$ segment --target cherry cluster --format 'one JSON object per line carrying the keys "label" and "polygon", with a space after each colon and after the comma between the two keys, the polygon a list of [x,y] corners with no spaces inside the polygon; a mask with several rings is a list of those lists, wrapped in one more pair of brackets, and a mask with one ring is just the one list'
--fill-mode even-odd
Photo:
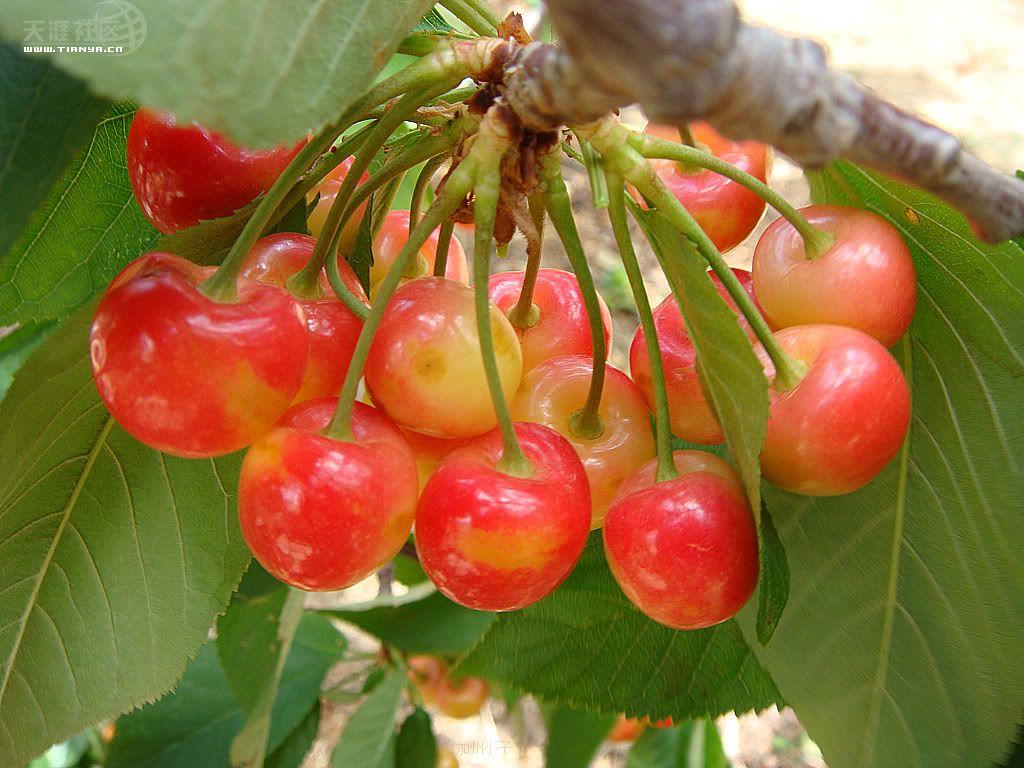
{"label": "cherry cluster", "polygon": [[[410,232],[419,224],[417,212],[389,211],[376,229],[367,291],[347,262],[365,205],[333,234],[339,247],[317,264],[318,237],[330,221],[336,197],[353,189],[351,158],[337,165],[310,193],[309,235],[283,232],[259,238],[233,272],[198,266],[168,252],[151,252],[130,263],[110,284],[96,312],[90,339],[94,379],[107,409],[132,436],[159,450],[186,458],[211,458],[246,448],[238,495],[242,532],[255,557],[279,579],[306,590],[335,590],[353,585],[393,559],[414,531],[422,568],[445,596],[474,609],[508,611],[539,601],[565,579],[581,555],[591,529],[602,528],[608,563],[626,595],[654,620],[682,630],[710,626],[735,615],[751,596],[758,578],[758,533],[742,482],[730,464],[707,450],[660,450],[650,416],[664,403],[672,433],[690,443],[715,446],[726,439],[702,383],[700,363],[675,296],[650,311],[632,341],[629,374],[605,363],[611,339],[611,318],[587,275],[540,267],[538,249],[524,271],[491,274],[483,304],[470,285],[466,254],[457,240],[435,231],[409,259]],[[915,308],[916,286],[911,254],[891,224],[866,211],[814,206],[772,224],[757,243],[751,272],[732,272],[773,329],[772,351],[719,277],[709,274],[761,356],[772,390],[762,467],[766,479],[797,494],[828,495],[854,492],[875,477],[899,451],[909,424],[910,398],[901,369],[886,348],[905,335]],[[140,110],[128,136],[128,165],[136,198],[147,217],[166,234],[233,212],[267,191],[304,145],[255,152],[199,127]],[[650,165],[721,251],[749,237],[766,209],[763,197],[727,176],[674,159],[654,159]],[[702,124],[686,138],[709,157],[725,160],[764,183],[771,158],[763,145],[729,142]],[[647,136],[680,138],[677,130],[651,126]],[[791,364],[784,377],[775,364],[781,353]],[[380,326],[364,332],[372,306]],[[638,208],[651,202],[633,189]]]}

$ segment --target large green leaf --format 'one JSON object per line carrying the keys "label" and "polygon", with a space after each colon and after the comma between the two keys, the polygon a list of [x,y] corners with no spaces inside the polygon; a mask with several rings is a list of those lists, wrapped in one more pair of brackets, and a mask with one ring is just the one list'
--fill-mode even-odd
{"label": "large green leaf", "polygon": [[762,708],[782,702],[771,676],[758,663],[733,620],[702,631],[674,631],[647,618],[632,605],[617,586],[604,558],[599,532],[594,534],[569,579],[547,598],[521,611],[500,615],[482,639],[459,666],[460,672],[495,678],[515,688],[575,707],[659,719],[670,716],[680,720]]}
{"label": "large green leaf", "polygon": [[547,738],[545,748],[545,768],[588,768],[598,750],[609,734],[615,719],[614,715],[603,714],[561,706],[554,706],[546,714]]}
{"label": "large green leaf", "polygon": [[188,461],[164,456],[137,443],[115,425],[102,406],[92,381],[87,335],[92,308],[85,308],[59,328],[27,361],[0,407],[0,632],[0,765],[17,765],[80,729],[150,700],[169,689],[205,639],[214,616],[224,608],[248,558],[238,527],[234,497],[239,461],[237,456],[212,461]]}
{"label": "large green leaf", "polygon": [[0,254],[5,253],[54,182],[92,132],[107,106],[107,102],[90,93],[83,82],[60,71],[51,62],[26,56],[15,46],[0,42],[0,212]]}
{"label": "large green leaf", "polygon": [[87,301],[116,275],[124,265],[148,249],[155,241],[158,233],[144,218],[134,199],[128,178],[125,155],[125,144],[133,110],[122,104],[113,108],[99,124],[89,143],[54,187],[0,264],[0,324],[62,318]]}
{"label": "large green leaf", "polygon": [[321,714],[321,705],[317,702],[302,722],[268,758],[265,764],[265,768],[299,768],[312,747],[318,734]]}
{"label": "large green leaf", "polygon": [[[192,663],[174,692],[154,703],[120,718],[106,768],[226,768],[232,741],[243,726],[247,715],[233,694],[219,662],[214,643],[210,641]],[[274,704],[268,743],[270,750],[285,749],[293,733],[300,744],[291,744],[297,750],[308,737],[310,715],[317,709],[321,682],[326,671],[341,658],[345,645],[338,632],[322,617],[308,615],[302,619],[282,673],[277,697]]]}
{"label": "large green leaf", "polygon": [[408,596],[396,600],[374,601],[365,605],[352,605],[330,614],[379,638],[385,643],[409,653],[460,654],[473,647],[493,621],[495,614],[471,610],[457,605],[439,593],[429,583],[413,587]]}
{"label": "large green leaf", "polygon": [[430,715],[421,708],[417,707],[403,722],[399,731],[396,742],[395,768],[435,768],[437,756],[437,745]]}
{"label": "large green leaf", "polygon": [[627,759],[626,768],[727,768],[729,763],[724,753],[720,737],[714,722],[710,720],[699,720],[670,728],[648,729],[631,748]]}
{"label": "large green leaf", "polygon": [[393,753],[395,748],[395,721],[402,694],[407,682],[406,673],[404,669],[393,669],[386,673],[383,678],[373,689],[347,722],[331,759],[332,768],[350,768],[357,765],[373,768],[381,764],[389,750]]}
{"label": "large green leaf", "polygon": [[850,496],[820,500],[772,492],[768,500],[792,567],[790,603],[771,644],[760,653],[788,702],[795,707],[832,768],[863,768],[898,764],[903,768],[971,768],[994,765],[1007,751],[1024,706],[1024,610],[1024,515],[1024,388],[1012,362],[1024,354],[1024,253],[1012,245],[986,246],[974,240],[960,214],[920,192],[841,163],[814,177],[815,199],[866,206],[886,217],[903,232],[913,253],[920,283],[920,300],[909,338],[895,350],[911,381],[914,412],[906,449],[872,485]]}
{"label": "large green leaf", "polygon": [[0,400],[2,400],[13,381],[14,375],[20,368],[31,354],[45,339],[53,329],[52,323],[43,323],[28,325],[17,329],[0,339]]}
{"label": "large green leaf", "polygon": [[[99,92],[175,113],[181,118],[194,119],[213,130],[225,132],[244,145],[263,146],[298,139],[342,112],[371,81],[422,15],[433,5],[432,0],[271,0],[255,6],[249,3],[186,0],[170,3],[159,0],[117,0],[99,6],[99,11],[114,12],[109,38],[119,37],[130,52],[125,55],[56,55],[55,63],[85,78]],[[99,12],[96,0],[6,0],[0,31],[11,40],[23,40],[26,20],[71,20],[95,18]]]}

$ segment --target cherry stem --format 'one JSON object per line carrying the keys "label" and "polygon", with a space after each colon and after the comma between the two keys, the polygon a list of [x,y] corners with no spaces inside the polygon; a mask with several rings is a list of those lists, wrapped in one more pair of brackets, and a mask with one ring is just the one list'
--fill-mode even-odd
{"label": "cherry stem", "polygon": [[583,161],[586,167],[591,188],[593,207],[598,210],[607,208],[609,204],[609,195],[608,186],[602,166],[592,144],[587,140],[577,136],[582,152]]}
{"label": "cherry stem", "polygon": [[417,177],[413,191],[410,206],[409,228],[410,234],[418,221],[425,194],[431,180],[438,170],[448,158],[444,155],[437,155],[426,162]]}
{"label": "cherry stem", "polygon": [[433,276],[438,277],[444,277],[446,273],[448,260],[455,223],[450,217],[442,223],[440,228],[437,248],[435,254],[435,260]]}
{"label": "cherry stem", "polygon": [[496,32],[501,22],[499,16],[493,11],[485,0],[463,0],[465,4],[474,10],[477,14],[481,16],[493,27]]}
{"label": "cherry stem", "polygon": [[587,398],[582,408],[570,417],[569,426],[572,433],[582,439],[597,439],[604,431],[599,412],[604,385],[607,350],[604,332],[604,325],[598,296],[573,214],[570,198],[561,171],[561,160],[557,150],[543,154],[538,160],[543,198],[546,210],[563,245],[580,288],[588,317],[593,351],[593,359],[591,383]]}
{"label": "cherry stem", "polygon": [[678,476],[673,457],[669,409],[662,355],[658,341],[655,322],[629,229],[626,215],[624,181],[619,175],[608,174],[610,198],[609,216],[624,268],[638,311],[641,326],[646,343],[654,392],[655,414],[655,434],[658,462],[656,476],[658,482],[670,480]]}
{"label": "cherry stem", "polygon": [[780,194],[759,179],[730,163],[700,149],[644,134],[632,133],[628,140],[630,145],[646,158],[674,160],[689,167],[702,167],[730,179],[752,191],[774,208],[796,229],[804,241],[807,258],[814,259],[824,254],[836,242],[833,235],[810,224],[805,217]]}
{"label": "cherry stem", "polygon": [[518,300],[507,316],[514,327],[525,330],[536,326],[540,319],[541,309],[532,302],[542,261],[543,238],[545,214],[543,200],[535,195],[528,199],[529,210],[538,236],[534,242],[528,242],[527,253],[527,261],[524,272],[523,282]]}
{"label": "cherry stem", "polygon": [[497,30],[497,23],[489,21],[486,15],[480,12],[479,7],[474,7],[475,4],[462,0],[442,0],[438,3],[450,12],[472,30],[483,37],[493,36]]}
{"label": "cherry stem", "polygon": [[351,198],[363,174],[369,167],[374,157],[397,127],[405,121],[405,117],[415,111],[426,99],[429,89],[417,89],[406,94],[386,112],[366,137],[356,154],[353,164],[347,172],[332,204],[313,252],[304,269],[292,277],[288,283],[288,287],[300,295],[316,292],[320,274],[330,254],[335,253]]}
{"label": "cherry stem", "polygon": [[500,155],[480,165],[474,192],[474,292],[476,321],[483,364],[503,443],[502,457],[497,466],[500,471],[516,477],[530,477],[533,473],[533,466],[523,452],[517,438],[502,387],[500,374],[495,356],[488,287],[494,230],[500,193]]}
{"label": "cherry stem", "polygon": [[692,132],[690,124],[686,122],[681,122],[676,126],[680,136],[680,141],[682,144],[691,148],[697,148],[698,144]]}
{"label": "cherry stem", "polygon": [[351,441],[353,437],[351,424],[352,414],[360,380],[375,335],[392,296],[399,285],[410,263],[433,231],[459,207],[473,188],[475,180],[475,161],[472,153],[456,168],[439,191],[437,197],[408,239],[379,287],[376,298],[360,333],[339,397],[337,409],[331,424],[325,434],[330,438],[342,441]]}
{"label": "cherry stem", "polygon": [[448,82],[457,77],[459,82],[468,72],[467,64],[460,62],[451,45],[442,47],[374,86],[337,119],[323,127],[296,155],[261,200],[218,270],[200,286],[202,291],[217,301],[233,301],[237,295],[236,285],[237,277],[254,243],[261,236],[295,183],[344,131],[369,111],[408,91],[426,87],[439,82]]}

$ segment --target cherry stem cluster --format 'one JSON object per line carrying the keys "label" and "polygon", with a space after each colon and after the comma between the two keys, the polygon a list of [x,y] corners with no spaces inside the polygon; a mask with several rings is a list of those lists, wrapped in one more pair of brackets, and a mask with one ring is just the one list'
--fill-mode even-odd
{"label": "cherry stem cluster", "polygon": [[527,244],[527,259],[520,294],[516,304],[508,313],[508,318],[514,327],[524,330],[535,326],[540,321],[540,308],[533,303],[533,298],[542,260],[543,237],[545,212],[543,200],[536,196],[531,196],[528,201],[530,215],[537,233],[537,242]]}
{"label": "cherry stem cluster", "polygon": [[546,210],[562,243],[580,288],[587,313],[593,347],[593,367],[590,388],[584,406],[570,418],[569,427],[573,434],[583,439],[595,439],[603,433],[604,429],[599,412],[603,391],[607,353],[603,320],[598,296],[580,236],[574,218],[570,198],[561,171],[560,154],[556,151],[550,151],[537,158],[543,197]]}
{"label": "cherry stem cluster", "polygon": [[752,191],[774,208],[793,225],[804,241],[806,255],[810,259],[823,255],[834,243],[834,237],[829,233],[815,227],[793,206],[784,197],[759,179],[728,162],[692,145],[685,145],[648,135],[631,132],[629,139],[630,145],[646,158],[673,160],[691,167],[704,168],[727,178]]}
{"label": "cherry stem cluster", "polygon": [[608,181],[610,200],[609,215],[612,228],[620,253],[624,269],[636,304],[649,358],[655,405],[655,437],[658,461],[656,476],[658,483],[678,476],[672,453],[670,417],[663,362],[652,311],[628,225],[626,210],[624,181],[619,175],[609,174]]}

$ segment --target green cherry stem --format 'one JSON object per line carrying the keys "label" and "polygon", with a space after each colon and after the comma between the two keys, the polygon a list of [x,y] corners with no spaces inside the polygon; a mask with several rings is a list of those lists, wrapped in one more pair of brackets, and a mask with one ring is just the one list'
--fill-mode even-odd
{"label": "green cherry stem", "polygon": [[646,341],[654,390],[655,412],[655,434],[658,462],[656,477],[658,483],[678,476],[672,455],[671,432],[669,417],[669,409],[663,363],[651,307],[629,230],[626,213],[624,181],[619,175],[608,174],[610,200],[609,213],[611,224],[631,290],[637,306],[641,326]]}
{"label": "green cherry stem", "polygon": [[543,238],[545,215],[543,199],[535,195],[528,199],[529,211],[538,235],[534,242],[527,241],[527,261],[524,272],[523,282],[517,303],[508,313],[508,318],[514,327],[524,330],[535,326],[540,321],[540,308],[533,303],[533,298],[542,260]]}
{"label": "green cherry stem", "polygon": [[446,273],[448,260],[455,223],[450,217],[442,223],[439,232],[439,236],[437,248],[435,254],[435,260],[433,276],[438,277],[444,277]]}
{"label": "green cherry stem", "polygon": [[593,348],[593,369],[588,396],[582,408],[570,417],[569,426],[574,435],[583,439],[595,439],[603,433],[604,427],[600,419],[599,408],[603,392],[607,352],[604,329],[599,300],[573,214],[569,195],[561,171],[561,158],[556,150],[538,158],[542,191],[545,208],[563,245],[580,288],[588,316]]}
{"label": "green cherry stem", "polygon": [[584,163],[586,167],[592,192],[593,207],[598,210],[607,208],[609,204],[609,195],[608,186],[604,172],[593,146],[588,140],[578,137],[580,144]]}
{"label": "green cherry stem", "polygon": [[496,31],[500,24],[500,19],[497,14],[493,11],[486,0],[463,0],[464,3],[475,11],[479,15],[485,19]]}
{"label": "green cherry stem", "polygon": [[417,177],[413,191],[410,206],[409,229],[410,233],[418,221],[426,191],[432,178],[447,159],[447,155],[437,155],[426,162]]}
{"label": "green cherry stem", "polygon": [[514,427],[503,392],[500,374],[495,356],[488,285],[494,229],[500,193],[500,156],[480,165],[474,192],[474,290],[476,322],[484,368],[503,443],[502,457],[498,465],[499,470],[516,477],[530,477],[533,473],[533,467],[523,452],[514,431]]}
{"label": "green cherry stem", "polygon": [[698,146],[689,123],[686,122],[682,122],[677,125],[677,129],[680,135],[680,140],[683,145],[692,148],[697,148]]}
{"label": "green cherry stem", "polygon": [[813,259],[825,253],[836,241],[832,235],[811,225],[804,216],[781,195],[763,182],[730,163],[692,145],[688,146],[652,136],[632,132],[628,140],[630,145],[646,158],[674,160],[686,166],[704,168],[730,179],[752,191],[774,208],[793,225],[804,241],[807,257]]}
{"label": "green cherry stem", "polygon": [[469,3],[464,0],[442,0],[439,4],[450,12],[468,27],[481,36],[485,37],[492,36],[496,33],[496,25],[489,22],[486,17],[482,15]]}

